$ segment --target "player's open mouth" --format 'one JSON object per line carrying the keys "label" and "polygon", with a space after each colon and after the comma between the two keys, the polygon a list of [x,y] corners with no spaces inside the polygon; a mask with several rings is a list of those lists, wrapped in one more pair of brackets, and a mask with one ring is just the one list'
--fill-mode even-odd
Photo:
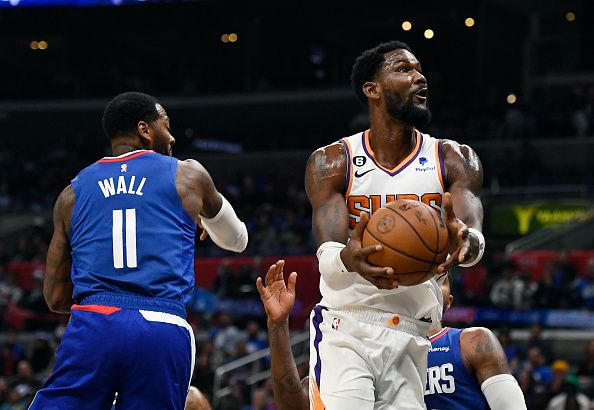
{"label": "player's open mouth", "polygon": [[423,88],[414,94],[414,96],[423,102],[427,100],[428,94],[428,90],[427,88]]}

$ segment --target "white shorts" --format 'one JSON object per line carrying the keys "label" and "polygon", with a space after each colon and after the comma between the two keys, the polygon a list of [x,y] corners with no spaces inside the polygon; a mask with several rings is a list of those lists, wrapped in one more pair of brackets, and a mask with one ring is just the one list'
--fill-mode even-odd
{"label": "white shorts", "polygon": [[381,311],[357,307],[335,310],[318,305],[312,311],[310,325],[310,410],[360,410],[425,409],[424,397],[427,369],[427,357],[430,344],[426,336],[431,324],[403,316]]}

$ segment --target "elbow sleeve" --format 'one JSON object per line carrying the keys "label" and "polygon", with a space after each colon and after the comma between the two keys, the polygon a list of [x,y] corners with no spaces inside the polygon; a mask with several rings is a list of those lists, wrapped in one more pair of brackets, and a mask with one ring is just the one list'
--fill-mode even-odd
{"label": "elbow sleeve", "polygon": [[492,410],[526,410],[525,398],[521,389],[515,378],[509,374],[499,374],[486,379],[481,385],[481,389],[489,405]]}
{"label": "elbow sleeve", "polygon": [[216,245],[224,249],[236,252],[242,252],[246,248],[248,241],[248,233],[245,224],[237,216],[229,202],[221,195],[222,201],[222,205],[217,215],[210,219],[205,218],[201,218],[202,225]]}

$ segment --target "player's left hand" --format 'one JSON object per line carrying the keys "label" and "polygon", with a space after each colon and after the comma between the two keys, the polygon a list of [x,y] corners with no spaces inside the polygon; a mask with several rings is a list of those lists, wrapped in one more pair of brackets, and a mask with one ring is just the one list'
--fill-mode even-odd
{"label": "player's left hand", "polygon": [[290,274],[286,284],[283,276],[284,260],[279,260],[269,268],[265,278],[265,287],[262,282],[262,278],[258,277],[256,281],[256,285],[261,297],[269,322],[275,324],[287,321],[294,304],[296,295],[295,286],[296,288],[297,273],[293,272]]}
{"label": "player's left hand", "polygon": [[208,232],[206,230],[203,226],[201,220],[202,219],[198,219],[197,225],[202,229],[202,231],[199,238],[201,240],[199,241],[204,241],[207,237],[208,236]]}
{"label": "player's left hand", "polygon": [[445,224],[448,231],[448,249],[450,256],[447,260],[438,266],[437,273],[441,274],[456,265],[464,262],[469,255],[470,251],[470,244],[468,236],[468,228],[466,224],[457,218],[454,212],[452,199],[450,193],[446,192],[444,195],[443,200],[445,219]]}

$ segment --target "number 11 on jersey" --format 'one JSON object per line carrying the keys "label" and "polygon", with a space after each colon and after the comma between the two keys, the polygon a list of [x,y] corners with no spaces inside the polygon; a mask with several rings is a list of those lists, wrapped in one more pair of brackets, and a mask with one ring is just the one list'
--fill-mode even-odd
{"label": "number 11 on jersey", "polygon": [[[136,237],[136,210],[133,208],[125,210],[125,231],[126,239],[125,243],[126,251],[126,267],[131,268],[137,268]],[[123,210],[112,210],[113,221],[112,226],[113,260],[115,269],[120,269],[124,267],[124,254],[123,227]]]}

